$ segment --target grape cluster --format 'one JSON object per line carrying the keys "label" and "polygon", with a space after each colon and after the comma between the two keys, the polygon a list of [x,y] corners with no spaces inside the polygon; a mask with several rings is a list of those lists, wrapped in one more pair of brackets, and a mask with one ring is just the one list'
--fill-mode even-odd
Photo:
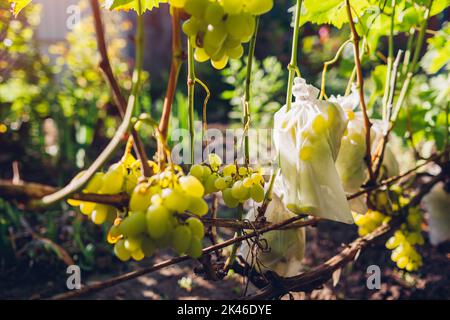
{"label": "grape cluster", "polygon": [[172,0],[170,4],[174,7],[183,8],[191,17],[185,21],[182,27],[183,31],[189,38],[192,45],[195,49],[194,58],[200,62],[204,62],[210,59],[214,68],[221,69],[225,67],[229,58],[236,59],[240,58],[243,54],[244,50],[242,44],[248,42],[251,38],[254,32],[255,26],[255,16],[269,12],[273,5],[273,0]]}
{"label": "grape cluster", "polygon": [[147,256],[152,256],[156,249],[172,247],[179,255],[187,254],[194,258],[201,256],[202,252],[202,240],[204,236],[204,225],[198,218],[208,213],[208,206],[203,197],[205,189],[198,179],[191,175],[185,176],[181,168],[177,166],[169,166],[161,172],[158,166],[152,162],[154,175],[150,178],[141,180],[140,163],[129,154],[119,162],[111,166],[107,173],[97,173],[89,182],[83,193],[111,194],[128,193],[130,197],[129,205],[124,212],[107,205],[75,200],[69,200],[69,204],[80,207],[80,211],[84,214],[89,215],[96,224],[100,224],[108,220],[113,222],[107,237],[107,241],[114,245],[114,253],[121,261],[126,261],[132,258],[138,261]]}
{"label": "grape cluster", "polygon": [[422,259],[415,247],[415,245],[424,245],[424,239],[421,233],[422,216],[417,208],[409,208],[408,212],[407,221],[401,225],[400,229],[396,231],[392,237],[386,242],[386,248],[392,250],[391,258],[396,264],[398,268],[407,270],[408,271],[416,271],[422,264]]}
{"label": "grape cluster", "polygon": [[251,198],[256,202],[262,202],[265,196],[264,187],[265,180],[260,169],[256,170],[250,167],[242,166],[235,164],[230,164],[223,166],[220,157],[215,154],[209,154],[207,163],[203,164],[194,164],[190,170],[190,174],[200,180],[204,186],[206,194],[217,192],[221,192],[225,205],[231,208],[235,208],[246,201]]}
{"label": "grape cluster", "polygon": [[[83,190],[83,193],[100,194],[106,194],[110,195],[124,192],[131,194],[138,182],[139,177],[141,177],[141,165],[139,161],[135,159],[132,155],[128,153],[117,163],[111,165],[107,172],[97,172],[90,180]],[[81,213],[88,216],[96,224],[102,224],[107,221],[112,223],[119,213],[117,209],[111,206],[103,204],[69,199],[68,202],[71,206],[79,207]],[[149,164],[154,170],[158,170],[158,166],[153,162],[149,160]],[[79,179],[85,173],[82,170],[73,180]]]}
{"label": "grape cluster", "polygon": [[[406,214],[406,222],[402,224],[398,230],[386,241],[386,248],[392,251],[391,256],[391,260],[396,263],[397,267],[409,271],[416,271],[422,264],[422,259],[415,247],[417,245],[423,245],[424,241],[421,231],[422,216],[418,208],[408,208]],[[359,227],[358,232],[361,237],[373,231],[381,225],[387,223],[392,218],[388,215],[385,215],[378,211],[372,210],[368,210],[365,215],[358,214],[354,214],[355,224]],[[408,199],[402,197],[399,193],[394,190],[390,190],[390,192],[380,192],[374,195],[372,199],[376,199],[376,204],[378,208],[382,208],[384,212],[392,213],[397,211],[408,204]]]}
{"label": "grape cluster", "polygon": [[358,233],[360,236],[364,236],[370,233],[376,229],[383,224],[389,222],[390,217],[385,215],[378,211],[372,210],[369,209],[364,215],[360,214],[354,214],[355,223],[358,227]]}
{"label": "grape cluster", "polygon": [[[130,199],[128,216],[114,224],[109,231],[108,241],[115,244],[114,251],[117,257],[124,262],[130,259],[140,260],[146,256],[152,255],[157,248],[171,247],[180,255],[187,254],[194,258],[201,256],[202,252],[202,241],[204,234],[204,225],[198,218],[208,213],[208,206],[203,198],[204,188],[198,179],[192,176],[184,176],[180,168],[174,171],[170,166],[162,172],[153,176],[147,181],[138,184],[133,191]],[[192,215],[186,219],[182,214],[188,212]]]}

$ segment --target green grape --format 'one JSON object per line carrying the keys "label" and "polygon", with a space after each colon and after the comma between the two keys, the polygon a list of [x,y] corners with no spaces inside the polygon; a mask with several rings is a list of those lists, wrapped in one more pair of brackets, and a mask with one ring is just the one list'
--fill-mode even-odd
{"label": "green grape", "polygon": [[124,262],[129,260],[131,256],[131,254],[125,247],[123,238],[115,244],[114,248],[114,252],[117,258]]}
{"label": "green grape", "polygon": [[200,28],[200,24],[197,19],[193,18],[190,18],[183,23],[182,28],[183,32],[188,36],[194,36],[199,32]]}
{"label": "green grape", "polygon": [[236,166],[233,164],[228,164],[223,168],[223,172],[222,170],[224,176],[231,176],[236,175],[237,171]]}
{"label": "green grape", "polygon": [[265,182],[263,177],[260,173],[256,172],[257,173],[253,173],[251,176],[252,179],[255,184],[260,184]]}
{"label": "green grape", "polygon": [[102,186],[104,173],[100,172],[98,172],[93,175],[93,176],[89,181],[87,185],[83,191],[85,193],[95,193],[99,191],[99,190]]}
{"label": "green grape", "polygon": [[107,173],[105,173],[102,179],[102,188],[98,191],[102,194],[117,194],[121,192],[125,179],[125,169],[122,163],[114,164]]}
{"label": "green grape", "polygon": [[67,203],[71,206],[75,207],[80,206],[83,202],[79,200],[71,199],[67,199]]}
{"label": "green grape", "polygon": [[240,39],[235,39],[229,36],[228,36],[226,40],[223,45],[224,48],[227,49],[231,49],[235,48],[241,44],[242,43],[238,40]]}
{"label": "green grape", "polygon": [[142,237],[127,237],[129,238],[125,239],[124,244],[125,247],[128,251],[133,252],[137,250],[141,247],[142,239]]}
{"label": "green grape", "polygon": [[187,210],[187,209],[189,205],[189,197],[180,190],[176,189],[167,188],[162,191],[163,204],[170,210],[177,211],[175,212],[181,213]]}
{"label": "green grape", "polygon": [[152,197],[151,191],[147,184],[141,184],[137,186],[136,187],[131,196],[129,203],[129,207],[130,211],[144,211],[150,206],[151,202],[151,195]]}
{"label": "green grape", "polygon": [[210,57],[217,55],[221,51],[221,47],[216,45],[216,43],[204,42],[203,44],[203,48],[206,54]]}
{"label": "green grape", "polygon": [[232,187],[231,189],[231,193],[233,197],[239,200],[243,200],[248,199],[249,195],[249,189],[243,186],[243,185],[242,181],[236,181]]}
{"label": "green grape", "polygon": [[198,237],[193,236],[191,240],[190,245],[187,251],[187,253],[190,257],[195,258],[199,258],[202,254],[202,243],[201,239],[197,238]]}
{"label": "green grape", "polygon": [[157,248],[157,246],[154,240],[147,236],[143,236],[141,244],[141,249],[145,255],[146,256],[152,256],[156,250]]}
{"label": "green grape", "polygon": [[215,185],[216,180],[218,179],[218,175],[216,173],[212,173],[206,180],[205,185],[205,191],[207,194],[217,192],[218,190]]}
{"label": "green grape", "polygon": [[203,166],[203,172],[202,181],[206,181],[210,176],[212,173],[211,168],[210,168],[207,166]]}
{"label": "green grape", "polygon": [[259,184],[255,184],[251,187],[250,191],[250,195],[253,200],[257,202],[262,202],[264,199],[265,194],[264,191],[263,187]]}
{"label": "green grape", "polygon": [[406,267],[406,266],[409,262],[409,261],[408,257],[404,256],[403,256],[398,259],[397,264],[398,268],[402,269]]}
{"label": "green grape", "polygon": [[93,211],[95,209],[96,203],[90,202],[82,202],[80,205],[80,212],[85,215],[90,215]]}
{"label": "green grape", "polygon": [[273,0],[247,0],[246,3],[246,11],[254,15],[260,15],[266,13],[272,9],[273,5]]}
{"label": "green grape", "polygon": [[243,177],[247,175],[248,173],[248,168],[244,167],[239,167],[238,171],[239,175]]}
{"label": "green grape", "polygon": [[227,48],[226,53],[230,58],[234,59],[238,59],[241,58],[244,52],[244,50],[243,46],[239,44],[239,45],[233,48],[228,49]]}
{"label": "green grape", "polygon": [[198,216],[203,216],[208,213],[209,208],[208,205],[204,199],[202,198],[200,198],[194,197],[190,199],[189,206],[187,210],[192,213]]}
{"label": "green grape", "polygon": [[220,4],[216,3],[210,3],[207,7],[206,9],[204,18],[207,23],[215,25],[222,21],[223,18],[225,13],[223,8]]}
{"label": "green grape", "polygon": [[193,237],[195,237],[199,239],[201,239],[204,237],[205,231],[203,223],[198,219],[193,217],[186,219],[186,223],[187,223]]}
{"label": "green grape", "polygon": [[119,237],[121,234],[120,230],[118,225],[114,225],[110,227],[109,234],[113,237]]}
{"label": "green grape", "polygon": [[215,171],[217,171],[222,164],[222,162],[221,158],[216,154],[213,153],[208,155],[208,162],[211,168]]}
{"label": "green grape", "polygon": [[144,252],[140,249],[138,249],[136,250],[131,253],[131,257],[136,261],[141,261],[145,256]]}
{"label": "green grape", "polygon": [[184,225],[180,225],[174,229],[172,236],[172,245],[175,250],[179,255],[183,254],[189,249],[192,237],[190,228]]}
{"label": "green grape", "polygon": [[200,180],[202,180],[204,171],[203,166],[199,164],[193,164],[191,168],[189,174],[195,177]]}
{"label": "green grape", "polygon": [[249,177],[245,178],[242,182],[243,186],[247,188],[250,188],[253,184],[253,179],[252,181],[251,177]]}
{"label": "green grape", "polygon": [[226,29],[230,36],[236,39],[243,39],[247,38],[253,34],[254,30],[254,19],[251,15],[245,14],[240,14],[238,15],[229,15],[225,23]]}
{"label": "green grape", "polygon": [[97,204],[96,204],[94,209],[91,214],[91,219],[94,223],[98,225],[102,224],[106,221],[108,214],[109,208],[107,205]]}
{"label": "green grape", "polygon": [[205,191],[204,187],[201,183],[196,177],[192,176],[184,176],[179,178],[179,183],[181,188],[184,192],[190,196],[199,198],[203,196]]}
{"label": "green grape", "polygon": [[241,0],[221,0],[222,5],[224,10],[227,14],[238,14],[242,11],[243,7],[243,1]]}
{"label": "green grape", "polygon": [[185,6],[186,0],[170,0],[170,5],[177,8],[183,8]]}
{"label": "green grape", "polygon": [[225,178],[219,177],[219,178],[215,180],[215,186],[218,190],[222,190],[226,188],[228,185]]}
{"label": "green grape", "polygon": [[208,5],[208,0],[186,0],[184,7],[185,11],[194,17],[202,19],[207,5]]}
{"label": "green grape", "polygon": [[166,207],[160,204],[153,204],[148,208],[146,218],[147,226],[147,230],[150,236],[154,239],[158,239],[162,238],[165,234],[169,232],[171,227],[170,218],[171,214]]}
{"label": "green grape", "polygon": [[135,236],[146,231],[146,217],[144,212],[130,212],[128,216],[124,219],[122,221],[119,226],[119,229],[122,234],[128,237]]}
{"label": "green grape", "polygon": [[225,205],[229,207],[230,208],[236,208],[239,204],[239,200],[234,197],[233,197],[231,188],[226,188],[226,189],[222,191],[222,194]]}
{"label": "green grape", "polygon": [[227,64],[229,59],[228,56],[224,55],[223,57],[217,60],[213,59],[211,61],[212,66],[216,69],[220,70],[224,68]]}
{"label": "green grape", "polygon": [[[194,57],[196,61],[200,62],[204,62],[208,60],[210,58],[203,48],[196,48],[194,53]],[[198,165],[198,166],[202,167],[199,165]],[[192,175],[194,175],[193,173]]]}
{"label": "green grape", "polygon": [[213,45],[220,48],[226,39],[227,35],[227,31],[224,23],[220,23],[216,25],[208,25],[206,32],[205,31],[204,42],[206,44]]}

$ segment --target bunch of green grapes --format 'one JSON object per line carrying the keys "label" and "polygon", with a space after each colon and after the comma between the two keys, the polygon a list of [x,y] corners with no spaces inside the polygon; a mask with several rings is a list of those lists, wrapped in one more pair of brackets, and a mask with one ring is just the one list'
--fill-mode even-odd
{"label": "bunch of green grapes", "polygon": [[217,192],[221,192],[225,204],[231,208],[235,208],[251,198],[256,202],[262,202],[265,196],[264,187],[265,180],[260,169],[256,170],[250,167],[243,166],[239,166],[235,164],[230,164],[223,166],[220,157],[215,154],[208,154],[208,163],[202,164],[196,164],[191,167],[190,171],[190,175],[195,177],[203,183],[206,194]]}
{"label": "bunch of green grapes", "polygon": [[364,236],[370,233],[376,229],[383,224],[388,223],[391,218],[378,211],[372,210],[369,209],[365,214],[353,214],[354,216],[355,223],[358,227],[358,233],[360,236]]}
{"label": "bunch of green grapes", "polygon": [[273,6],[273,0],[172,0],[170,4],[174,7],[183,8],[191,17],[185,21],[182,27],[183,31],[189,38],[192,45],[195,49],[195,59],[200,62],[204,62],[210,59],[214,68],[221,69],[225,67],[229,58],[236,59],[240,58],[243,54],[244,50],[242,44],[248,42],[251,38],[255,29],[255,16],[263,14],[271,10]]}
{"label": "bunch of green grapes", "polygon": [[[117,163],[111,165],[107,172],[97,172],[90,180],[82,192],[85,193],[112,195],[124,192],[131,194],[137,184],[138,180],[141,175],[141,166],[140,161],[136,160],[129,152]],[[103,204],[69,199],[68,202],[71,206],[79,207],[81,213],[88,216],[96,224],[102,224],[105,222],[113,222],[117,216],[118,212],[114,207]],[[149,165],[155,169],[158,166],[153,162],[149,160]],[[79,179],[84,173],[82,170],[73,180]]]}
{"label": "bunch of green grapes", "polygon": [[[203,198],[204,188],[201,182],[193,176],[184,176],[180,167],[169,167],[163,171],[154,175],[147,181],[139,183],[134,189],[130,198],[128,215],[123,219],[118,219],[111,228],[108,235],[108,241],[115,244],[114,249],[115,255],[124,262],[130,259],[139,260],[154,253],[156,249],[171,247],[180,255],[187,254],[195,258],[202,255],[202,240],[204,236],[204,225],[198,218],[208,213],[208,206]],[[191,214],[186,220],[186,215],[180,215],[187,212]]]}
{"label": "bunch of green grapes", "polygon": [[[386,248],[392,250],[391,257],[392,261],[396,263],[397,267],[409,271],[416,271],[422,264],[422,259],[415,247],[417,245],[423,245],[424,241],[421,231],[422,216],[418,208],[408,208],[406,214],[406,220],[394,234],[386,243]],[[408,199],[400,195],[398,190],[390,190],[376,193],[372,196],[372,200],[375,200],[374,204],[381,210],[388,213],[386,215],[374,210],[370,210],[364,215],[354,214],[355,224],[359,227],[358,232],[360,236],[364,236],[377,228],[383,224],[387,223],[391,219],[390,215],[408,205]]]}
{"label": "bunch of green grapes", "polygon": [[400,228],[394,234],[386,243],[386,248],[392,251],[391,258],[396,264],[398,268],[407,270],[408,271],[416,271],[422,264],[422,259],[415,246],[424,244],[424,239],[421,233],[422,216],[418,208],[409,208],[408,210],[406,223],[403,223]]}

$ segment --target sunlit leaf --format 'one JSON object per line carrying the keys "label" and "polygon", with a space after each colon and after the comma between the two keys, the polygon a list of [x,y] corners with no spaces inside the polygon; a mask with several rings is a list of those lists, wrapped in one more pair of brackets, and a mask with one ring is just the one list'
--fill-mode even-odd
{"label": "sunlit leaf", "polygon": [[[344,23],[348,22],[347,12],[346,10],[345,1],[341,0],[325,0],[321,1],[311,0],[305,0],[302,10],[301,25],[307,22],[311,22],[317,24],[331,24],[340,29]],[[356,19],[361,16],[364,10],[370,6],[369,1],[365,0],[351,1],[352,12],[353,18]]]}
{"label": "sunlit leaf", "polygon": [[32,0],[9,0],[9,1],[13,6],[13,11],[15,16],[17,16],[23,8],[24,8],[32,2]]}
{"label": "sunlit leaf", "polygon": [[[160,3],[167,3],[167,0],[105,0],[105,8],[112,10],[134,10],[140,15],[147,11],[159,6]],[[140,1],[140,6],[139,4]]]}

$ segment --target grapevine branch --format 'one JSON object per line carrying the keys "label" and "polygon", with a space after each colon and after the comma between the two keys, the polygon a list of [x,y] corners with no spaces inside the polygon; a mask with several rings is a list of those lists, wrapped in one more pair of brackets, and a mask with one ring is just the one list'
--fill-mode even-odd
{"label": "grapevine branch", "polygon": [[296,5],[293,30],[291,58],[288,67],[289,74],[288,79],[287,89],[286,102],[287,110],[291,109],[292,101],[292,97],[293,83],[297,68],[297,60],[298,42],[299,34],[300,16],[301,12],[302,0],[297,0]]}
{"label": "grapevine branch", "polygon": [[[113,286],[118,284],[164,268],[174,264],[177,264],[192,259],[188,256],[185,255],[177,257],[156,264],[150,267],[120,275],[99,283],[83,287],[82,289],[57,295],[51,298],[57,300],[68,299],[77,297]],[[235,243],[244,241],[264,233],[282,228],[301,219],[301,216],[296,216],[282,222],[248,233],[239,237],[230,239],[221,243],[207,247],[202,251],[204,256],[215,251],[229,246]],[[309,225],[311,222],[305,222],[305,225]]]}
{"label": "grapevine branch", "polygon": [[162,114],[159,126],[159,131],[161,132],[163,139],[167,139],[167,134],[169,123],[172,106],[179,74],[182,62],[184,59],[184,54],[182,50],[180,27],[180,14],[179,9],[173,7],[171,20],[172,22],[172,58],[167,89],[164,101]]}
{"label": "grapevine branch", "polygon": [[[122,93],[118,83],[113,73],[109,58],[105,38],[105,33],[102,21],[98,0],[91,0],[90,2],[92,7],[94,23],[96,32],[97,44],[101,59],[99,66],[103,73],[113,93],[117,108],[122,118],[124,117],[126,111],[127,103]],[[135,129],[131,127],[130,130],[133,137],[135,151],[141,162],[144,176],[148,177],[152,175],[152,171],[149,165],[143,142]]]}
{"label": "grapevine branch", "polygon": [[355,26],[352,15],[350,3],[350,0],[346,0],[346,9],[350,27],[352,35],[353,46],[354,50],[354,57],[357,76],[358,88],[360,103],[363,113],[364,119],[366,148],[366,154],[364,158],[368,169],[369,175],[369,185],[375,183],[373,171],[372,167],[371,154],[371,140],[370,133],[372,124],[369,119],[365,102],[364,95],[364,83],[359,52],[359,41],[360,39]]}

